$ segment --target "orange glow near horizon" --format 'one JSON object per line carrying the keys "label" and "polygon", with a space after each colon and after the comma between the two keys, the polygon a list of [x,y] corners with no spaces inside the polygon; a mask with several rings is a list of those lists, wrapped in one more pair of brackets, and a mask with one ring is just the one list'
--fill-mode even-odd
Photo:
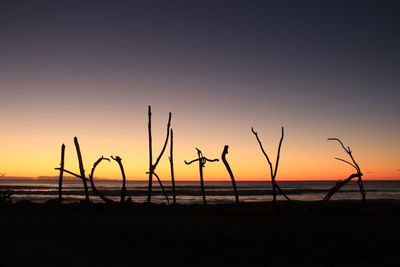
{"label": "orange glow near horizon", "polygon": [[[270,181],[268,165],[249,129],[233,129],[229,127],[217,127],[206,132],[199,132],[195,125],[189,127],[182,121],[190,118],[175,118],[173,113],[172,124],[174,131],[174,146],[175,176],[177,181],[198,180],[198,164],[185,165],[183,160],[191,160],[197,157],[195,147],[199,147],[207,158],[220,158],[224,145],[228,144],[230,148],[227,158],[234,172],[236,180],[241,181],[259,180]],[[59,172],[53,169],[59,166],[61,144],[65,141],[66,147],[65,165],[68,170],[79,173],[75,148],[73,142],[73,136],[63,132],[65,128],[54,130],[47,128],[28,133],[21,129],[1,137],[0,172],[7,176],[21,177],[57,176]],[[338,143],[322,139],[316,140],[301,134],[295,135],[289,126],[285,131],[277,180],[336,180],[346,178],[355,171],[347,164],[334,160],[334,157],[346,157]],[[92,131],[82,126],[85,131],[80,131],[79,139],[87,176],[91,169],[93,162],[101,156],[117,155],[122,157],[128,180],[146,180],[148,167],[148,141],[146,116],[138,123],[134,123],[123,131],[113,127],[109,128],[97,125]],[[355,157],[364,173],[364,179],[372,180],[379,179],[399,179],[399,172],[395,170],[396,156],[385,151],[378,155],[374,146],[370,147],[364,145],[361,139],[344,138],[345,145],[349,141]],[[153,158],[158,156],[165,137],[166,116],[160,116],[160,112],[153,113]],[[258,126],[257,130],[264,145],[274,164],[277,146],[279,141],[280,127],[271,127],[267,136],[267,128]],[[221,161],[217,163],[207,163],[204,172],[205,180],[214,181],[230,180],[224,165]],[[112,161],[101,163],[96,172],[96,177],[111,179],[120,179],[118,164]],[[169,146],[157,168],[157,172],[162,180],[170,180]],[[136,124],[137,129],[131,127]]]}

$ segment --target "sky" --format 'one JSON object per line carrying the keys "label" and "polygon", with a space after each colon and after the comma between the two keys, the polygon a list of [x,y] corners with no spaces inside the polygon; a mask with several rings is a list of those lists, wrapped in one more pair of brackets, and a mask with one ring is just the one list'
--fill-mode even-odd
{"label": "sky", "polygon": [[[128,179],[145,180],[148,166],[147,108],[152,105],[154,154],[158,155],[165,139],[168,112],[172,112],[172,127],[174,131],[175,173],[177,180],[198,180],[198,166],[185,166],[184,161],[196,158],[196,146],[209,158],[220,158],[224,145],[230,145],[228,158],[237,180],[269,180],[269,168],[250,129],[254,125],[270,157],[274,162],[282,125],[285,131],[277,180],[343,179],[355,172],[351,167],[333,158],[347,156],[336,142],[327,141],[327,137],[337,137],[351,147],[366,179],[400,179],[399,103],[400,87],[400,4],[396,1],[117,1],[35,1],[1,0],[0,9],[0,175],[18,177],[58,176],[54,168],[59,166],[61,144],[66,144],[66,169],[79,172],[73,141],[74,135],[79,138],[86,171],[90,171],[92,165],[99,156],[117,155],[122,157]],[[206,180],[230,180],[225,167],[220,163],[207,163],[204,173]],[[118,165],[114,162],[100,165],[95,176],[106,178],[120,178]],[[166,153],[156,169],[162,180],[170,179],[169,161]]]}

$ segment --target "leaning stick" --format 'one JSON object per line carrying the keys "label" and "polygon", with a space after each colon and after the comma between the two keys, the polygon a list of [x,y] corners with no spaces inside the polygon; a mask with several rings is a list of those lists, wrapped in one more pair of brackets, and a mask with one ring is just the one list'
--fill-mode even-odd
{"label": "leaning stick", "polygon": [[229,164],[226,159],[226,154],[228,154],[229,145],[225,145],[223,152],[221,157],[224,164],[229,174],[231,179],[234,192],[236,203],[239,204],[239,198],[237,190],[234,176]]}
{"label": "leaning stick", "polygon": [[77,153],[79,165],[80,172],[80,176],[82,177],[83,184],[85,192],[85,198],[86,202],[89,202],[89,193],[88,189],[87,184],[84,167],[81,153],[79,143],[77,137],[74,137],[74,141]]}

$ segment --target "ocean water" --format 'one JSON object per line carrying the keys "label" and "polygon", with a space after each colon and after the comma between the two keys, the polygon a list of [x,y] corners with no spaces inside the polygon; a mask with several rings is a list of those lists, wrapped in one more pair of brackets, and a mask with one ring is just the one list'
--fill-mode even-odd
{"label": "ocean water", "polygon": [[[44,202],[50,199],[54,199],[58,198],[58,180],[53,180],[5,179],[0,179],[0,191],[9,190],[13,191],[12,201],[25,200],[29,200],[37,202]],[[336,181],[278,181],[279,185],[290,198],[294,200],[309,201],[315,201],[322,200],[329,189],[335,185]],[[272,197],[271,183],[268,181],[237,181],[237,186],[241,202],[255,202],[270,201]],[[364,186],[367,193],[367,199],[400,199],[400,181],[364,181]],[[230,203],[234,202],[234,197],[231,181],[205,181],[205,188],[208,204],[226,203]],[[176,181],[177,203],[184,204],[197,204],[202,203],[201,189],[199,181]],[[66,179],[63,183],[63,197],[65,202],[69,202],[78,201],[84,198],[84,194],[82,182],[77,179]],[[145,202],[147,197],[147,181],[127,181],[127,196],[131,196],[133,201],[139,203]],[[120,190],[122,182],[111,180],[96,180],[96,187],[111,199],[119,200]],[[361,198],[357,183],[355,181],[349,183],[333,196],[332,200],[352,200]],[[152,199],[154,203],[166,203],[166,200],[156,180],[153,183],[153,195]],[[171,187],[171,183],[167,181],[163,183],[170,200],[172,200]],[[101,202],[99,198],[95,196],[91,196],[92,201]],[[284,198],[278,195],[278,200]]]}

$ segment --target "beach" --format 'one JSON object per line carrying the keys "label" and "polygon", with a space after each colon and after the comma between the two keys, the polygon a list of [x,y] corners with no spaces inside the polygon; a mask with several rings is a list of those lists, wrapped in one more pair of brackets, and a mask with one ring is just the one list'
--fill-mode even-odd
{"label": "beach", "polygon": [[259,203],[215,205],[151,205],[141,204],[110,206],[103,204],[68,204],[58,205],[55,200],[40,204],[24,201],[10,205],[2,205],[0,211],[2,219],[0,225],[3,266],[279,266],[389,266],[397,262],[400,236],[400,206],[398,201],[369,201],[365,207],[360,201],[333,201],[324,206],[317,202],[297,202],[290,204],[280,201],[275,206],[270,203]]}

